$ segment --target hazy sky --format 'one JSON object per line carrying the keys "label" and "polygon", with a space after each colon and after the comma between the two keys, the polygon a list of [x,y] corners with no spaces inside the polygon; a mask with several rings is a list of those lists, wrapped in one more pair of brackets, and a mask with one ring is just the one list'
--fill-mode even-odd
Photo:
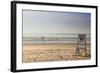
{"label": "hazy sky", "polygon": [[90,33],[90,26],[91,22],[90,24],[91,20],[90,22],[91,18],[91,14],[89,13],[84,13],[68,12],[58,12],[42,11],[28,11],[24,10],[23,13],[23,33],[24,35],[28,33],[31,33],[29,34],[34,33],[77,33],[75,34],[80,33]]}

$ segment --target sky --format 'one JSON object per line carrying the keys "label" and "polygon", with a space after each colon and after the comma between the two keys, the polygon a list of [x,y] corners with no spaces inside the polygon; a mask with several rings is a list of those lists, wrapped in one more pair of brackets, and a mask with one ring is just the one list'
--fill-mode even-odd
{"label": "sky", "polygon": [[71,34],[76,33],[74,34],[81,33],[90,33],[91,21],[91,15],[90,13],[86,13],[70,12],[62,12],[46,11],[37,11],[27,10],[23,10],[23,35],[26,36],[33,36],[30,34],[39,33],[73,33]]}

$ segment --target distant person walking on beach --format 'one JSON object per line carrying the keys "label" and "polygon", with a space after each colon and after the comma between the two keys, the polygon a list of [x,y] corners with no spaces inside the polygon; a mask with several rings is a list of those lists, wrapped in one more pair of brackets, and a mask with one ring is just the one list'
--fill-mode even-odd
{"label": "distant person walking on beach", "polygon": [[44,37],[42,37],[42,41],[44,41]]}

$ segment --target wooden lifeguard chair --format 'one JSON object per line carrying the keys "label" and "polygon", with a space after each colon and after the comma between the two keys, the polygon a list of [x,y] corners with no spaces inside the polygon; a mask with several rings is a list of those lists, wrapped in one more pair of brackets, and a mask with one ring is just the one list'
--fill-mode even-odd
{"label": "wooden lifeguard chair", "polygon": [[76,50],[75,55],[79,56],[83,54],[83,52],[85,56],[87,56],[87,52],[86,43],[86,34],[78,34],[78,37]]}

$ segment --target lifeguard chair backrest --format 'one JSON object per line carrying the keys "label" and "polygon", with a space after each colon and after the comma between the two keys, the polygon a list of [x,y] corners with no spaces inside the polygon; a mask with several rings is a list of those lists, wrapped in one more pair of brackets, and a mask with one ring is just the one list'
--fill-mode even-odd
{"label": "lifeguard chair backrest", "polygon": [[84,41],[86,39],[86,35],[84,34],[78,34],[78,38],[80,41]]}

